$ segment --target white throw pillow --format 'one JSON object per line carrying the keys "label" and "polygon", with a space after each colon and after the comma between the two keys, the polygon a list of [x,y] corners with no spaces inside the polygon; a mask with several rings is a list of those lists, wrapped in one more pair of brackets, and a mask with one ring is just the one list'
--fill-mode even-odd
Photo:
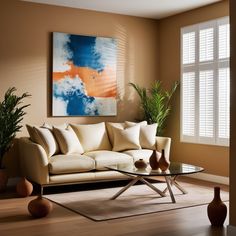
{"label": "white throw pillow", "polygon": [[[143,121],[139,123],[138,124],[142,125],[140,127],[140,144],[142,148],[146,149],[150,149],[155,150],[156,148],[156,137],[157,123],[151,124],[149,125],[148,126],[146,121]],[[126,128],[127,127],[131,127],[137,124],[138,123],[131,122],[125,121]]]}
{"label": "white throw pillow", "polygon": [[47,154],[48,157],[50,157],[55,154],[58,149],[58,145],[54,137],[54,136],[50,130],[46,128],[37,127],[33,127],[33,129],[37,134],[37,143],[41,145],[45,150]]}
{"label": "white throw pillow", "polygon": [[147,125],[145,126],[141,126],[140,129],[140,144],[142,148],[146,149],[150,149],[155,150],[156,148],[156,135],[157,125],[156,123],[154,124]]}
{"label": "white throw pillow", "polygon": [[79,140],[77,136],[71,127],[68,127],[68,129],[59,128],[53,127],[53,132],[60,147],[62,153],[64,154],[68,154],[77,153],[82,154],[84,151]]}
{"label": "white throw pillow", "polygon": [[111,145],[113,146],[114,142],[114,138],[113,127],[120,129],[124,129],[125,127],[125,123],[118,123],[110,122],[106,122],[106,125],[107,131]]}
{"label": "white throw pillow", "polygon": [[106,130],[105,124],[106,123],[102,122],[101,123],[93,124],[80,125],[70,124],[71,128],[72,127],[81,143],[84,150],[86,152],[98,150],[111,150],[111,146],[108,137]]}
{"label": "white throw pillow", "polygon": [[113,127],[114,140],[113,151],[122,151],[129,150],[140,149],[141,147],[139,143],[139,137],[140,129],[140,125],[135,125],[135,126],[128,128],[124,129],[120,129]]}
{"label": "white throw pillow", "polygon": [[147,121],[143,121],[139,122],[138,123],[129,121],[125,121],[125,127],[128,128],[126,127],[131,127],[138,124],[141,126],[147,125]]}
{"label": "white throw pillow", "polygon": [[68,124],[66,123],[65,123],[58,125],[51,125],[47,123],[44,123],[42,127],[45,128],[49,128],[47,129],[53,130],[53,128],[55,128],[64,129],[64,130],[68,128]]}

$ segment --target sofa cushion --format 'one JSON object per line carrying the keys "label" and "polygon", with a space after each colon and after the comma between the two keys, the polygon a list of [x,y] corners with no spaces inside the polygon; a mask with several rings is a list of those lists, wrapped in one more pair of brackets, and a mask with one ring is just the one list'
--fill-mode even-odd
{"label": "sofa cushion", "polygon": [[[134,163],[137,160],[142,159],[147,162],[149,162],[149,159],[153,151],[153,150],[146,149],[142,149],[140,150],[132,150],[124,151],[123,153],[127,154],[133,157]],[[160,159],[161,156],[161,153],[159,152],[157,152]]]}
{"label": "sofa cushion", "polygon": [[124,167],[128,166],[133,165],[133,158],[130,156],[126,154],[117,152],[104,150],[99,150],[101,151],[97,151],[89,152],[85,153],[85,155],[90,157],[94,159],[95,163],[95,168],[98,170],[108,170],[104,167],[108,166],[117,167],[117,166]]}
{"label": "sofa cushion", "polygon": [[136,125],[134,126],[129,128],[123,129],[118,129],[113,127],[114,137],[113,151],[120,151],[136,149],[140,149],[141,147],[139,141],[140,125]]}
{"label": "sofa cushion", "polygon": [[52,174],[64,174],[69,173],[84,172],[89,171],[95,169],[95,161],[91,158],[87,156],[78,154],[69,154],[67,155],[55,155],[50,158],[49,163],[49,173]]}
{"label": "sofa cushion", "polygon": [[118,123],[110,122],[106,122],[107,134],[108,132],[109,139],[112,146],[114,145],[114,138],[113,127],[121,129],[124,129],[125,127],[125,123]]}
{"label": "sofa cushion", "polygon": [[[26,127],[29,134],[31,140],[36,143],[41,145],[45,150],[48,156],[50,157],[51,155],[58,154],[60,151],[60,149],[55,137],[54,136],[51,129],[49,129],[48,128],[47,126],[33,126],[26,124]],[[49,145],[51,144],[47,143],[50,141],[52,145],[50,148]],[[48,129],[49,131],[44,131]],[[56,148],[55,149],[55,150],[52,149]]]}
{"label": "sofa cushion", "polygon": [[50,157],[56,153],[58,152],[59,148],[58,144],[54,136],[50,130],[45,128],[37,127],[33,127],[34,132],[36,133],[35,137],[37,137],[36,142],[37,143],[41,145],[45,150],[46,153],[48,157]]}
{"label": "sofa cushion", "polygon": [[93,151],[98,150],[111,150],[111,146],[108,137],[106,130],[105,124],[106,123],[102,122],[101,123],[85,125],[80,125],[70,124],[71,128],[72,127],[80,141],[85,152]]}
{"label": "sofa cushion", "polygon": [[78,153],[80,154],[84,152],[83,148],[77,136],[71,127],[68,127],[68,129],[62,129],[54,127],[53,128],[53,132],[55,136],[60,147],[62,153],[65,154]]}
{"label": "sofa cushion", "polygon": [[[140,125],[140,144],[142,148],[146,149],[150,149],[155,150],[156,148],[156,137],[157,123],[151,124],[149,125],[148,126],[146,121],[143,121],[137,124],[141,124]],[[138,123],[132,122],[125,121],[126,128],[127,127],[132,127]]]}

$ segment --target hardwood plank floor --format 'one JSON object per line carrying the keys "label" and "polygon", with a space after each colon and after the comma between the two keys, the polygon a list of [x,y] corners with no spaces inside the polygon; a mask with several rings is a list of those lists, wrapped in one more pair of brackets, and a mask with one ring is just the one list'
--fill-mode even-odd
{"label": "hardwood plank floor", "polygon": [[[211,227],[207,215],[207,205],[150,214],[113,220],[99,222],[95,222],[68,210],[56,204],[53,204],[54,208],[52,213],[47,217],[39,219],[34,219],[28,214],[27,206],[30,201],[36,197],[32,196],[27,198],[18,198],[13,190],[0,195],[0,236],[24,236],[22,235],[33,236],[47,235],[54,236],[70,236],[79,235],[88,236],[93,235],[100,236],[109,235],[145,236],[147,235],[152,236],[156,235],[165,236],[226,236],[226,226],[228,223],[228,217],[227,217],[224,228],[217,228]],[[212,186],[219,186],[228,192],[228,186],[190,179],[185,177],[181,179],[181,180],[201,185]]]}

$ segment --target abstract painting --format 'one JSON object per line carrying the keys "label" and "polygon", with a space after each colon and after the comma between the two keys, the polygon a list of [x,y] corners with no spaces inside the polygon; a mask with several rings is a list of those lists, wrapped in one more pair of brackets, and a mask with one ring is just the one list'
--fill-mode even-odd
{"label": "abstract painting", "polygon": [[116,53],[117,47],[115,38],[78,35],[54,32],[53,35],[53,82],[52,91],[53,95],[52,102],[52,116],[115,116],[117,111],[116,98],[117,93],[116,74]]}

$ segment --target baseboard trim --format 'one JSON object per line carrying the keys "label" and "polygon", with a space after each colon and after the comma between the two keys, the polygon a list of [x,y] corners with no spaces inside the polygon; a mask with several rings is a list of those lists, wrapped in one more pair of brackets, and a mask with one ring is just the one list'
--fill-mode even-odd
{"label": "baseboard trim", "polygon": [[193,178],[207,181],[221,184],[229,185],[229,177],[226,177],[215,175],[204,173],[195,173],[197,174],[189,175],[189,177]]}
{"label": "baseboard trim", "polygon": [[235,236],[236,234],[236,226],[228,225],[227,228],[227,235],[230,236]]}

